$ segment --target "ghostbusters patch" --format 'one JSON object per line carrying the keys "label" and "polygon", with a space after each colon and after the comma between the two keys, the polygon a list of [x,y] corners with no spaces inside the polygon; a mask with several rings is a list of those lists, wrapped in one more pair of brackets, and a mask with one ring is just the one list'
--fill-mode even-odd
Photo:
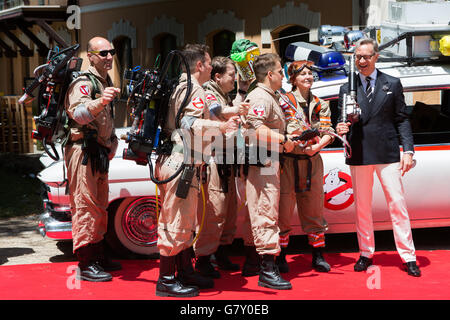
{"label": "ghostbusters patch", "polygon": [[88,85],[84,85],[80,86],[80,92],[84,95],[89,95],[90,93],[90,89]]}
{"label": "ghostbusters patch", "polygon": [[264,116],[265,112],[265,107],[263,106],[254,106],[253,109],[253,113],[258,116]]}
{"label": "ghostbusters patch", "polygon": [[212,101],[217,101],[216,97],[212,94],[207,94],[206,96],[206,100],[209,101],[214,102]]}
{"label": "ghostbusters patch", "polygon": [[196,98],[193,98],[191,102],[194,107],[198,109],[203,109],[204,105],[204,104],[203,100],[199,97],[194,97]]}

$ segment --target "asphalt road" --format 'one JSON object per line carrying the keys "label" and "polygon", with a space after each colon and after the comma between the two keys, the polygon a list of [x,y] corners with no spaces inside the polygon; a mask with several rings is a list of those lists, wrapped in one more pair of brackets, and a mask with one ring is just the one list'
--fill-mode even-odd
{"label": "asphalt road", "polygon": [[[38,222],[38,216],[28,216],[4,220],[0,220],[0,265],[10,265],[75,261],[75,257],[72,253],[72,242],[57,242],[47,238],[42,237],[37,230]],[[416,250],[450,250],[450,227],[443,228],[414,229],[413,234]],[[326,239],[327,243],[326,252],[358,252],[358,247],[355,233],[349,233],[347,234],[327,234]],[[377,251],[395,251],[394,239],[391,231],[377,231],[375,234]],[[306,236],[296,236],[291,238],[290,244],[288,250],[288,254],[311,253],[307,241]],[[234,255],[243,255],[242,241],[238,239],[233,244],[231,252]]]}

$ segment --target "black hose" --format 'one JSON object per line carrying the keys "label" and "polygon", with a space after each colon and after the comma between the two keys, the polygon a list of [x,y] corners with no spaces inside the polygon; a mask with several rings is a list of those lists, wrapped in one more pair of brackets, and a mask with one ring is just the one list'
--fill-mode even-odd
{"label": "black hose", "polygon": [[[169,54],[163,66],[162,70],[159,85],[162,82],[168,70],[169,66],[174,54],[178,55],[184,64],[186,68],[187,78],[187,88],[185,96],[177,113],[176,118],[176,124],[175,122],[176,129],[180,129],[180,122],[181,116],[187,104],[192,91],[192,86],[190,69],[188,64],[185,58],[179,51],[173,50]],[[158,185],[167,183],[171,181],[177,177],[184,169],[189,159],[188,158],[189,155],[187,151],[188,147],[185,140],[180,134],[183,144],[183,154],[184,158],[183,162],[173,175],[168,178],[163,180],[159,180],[154,177],[153,166],[151,159],[151,154],[147,154],[147,158],[149,166],[150,177],[153,182]]]}

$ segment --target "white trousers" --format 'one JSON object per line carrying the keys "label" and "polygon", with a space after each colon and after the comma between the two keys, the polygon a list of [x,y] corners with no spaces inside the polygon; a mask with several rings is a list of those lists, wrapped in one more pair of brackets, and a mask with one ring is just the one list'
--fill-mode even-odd
{"label": "white trousers", "polygon": [[398,163],[357,166],[350,166],[355,201],[356,213],[356,226],[360,255],[371,259],[375,251],[375,244],[372,213],[372,196],[375,171],[383,189],[391,218],[395,242],[397,250],[403,262],[407,262],[416,261],[415,251],[409,217],[404,196],[404,191],[401,176],[401,171]]}

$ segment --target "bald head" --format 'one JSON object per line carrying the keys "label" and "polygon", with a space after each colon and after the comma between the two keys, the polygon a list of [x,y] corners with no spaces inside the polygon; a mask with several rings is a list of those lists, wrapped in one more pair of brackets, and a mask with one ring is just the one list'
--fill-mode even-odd
{"label": "bald head", "polygon": [[88,41],[87,47],[87,51],[99,50],[99,48],[101,48],[105,46],[107,46],[111,47],[111,46],[110,42],[106,39],[102,37],[95,37]]}
{"label": "bald head", "polygon": [[[87,50],[87,55],[91,66],[95,67],[101,76],[106,77],[107,71],[112,69],[113,58],[114,52],[111,52],[112,46],[110,42],[106,39],[102,37],[95,37],[88,41]],[[101,51],[107,51],[106,55]]]}

